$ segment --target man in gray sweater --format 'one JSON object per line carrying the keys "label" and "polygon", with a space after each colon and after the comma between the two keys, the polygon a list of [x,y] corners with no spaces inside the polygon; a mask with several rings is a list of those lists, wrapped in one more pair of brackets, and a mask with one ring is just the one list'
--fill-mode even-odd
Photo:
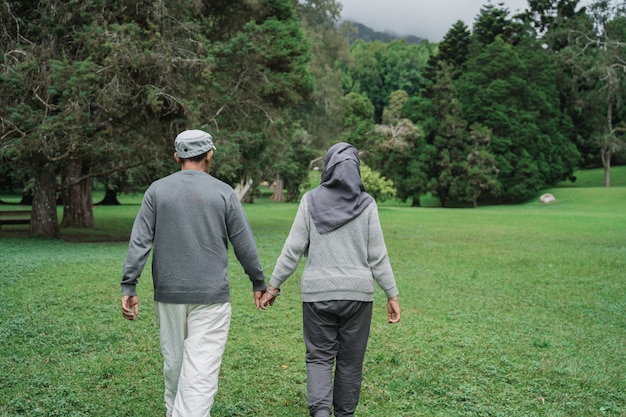
{"label": "man in gray sweater", "polygon": [[229,329],[231,314],[228,268],[228,240],[233,245],[234,253],[251,281],[256,308],[260,307],[260,300],[266,289],[265,277],[259,258],[256,244],[243,208],[232,188],[208,174],[215,148],[210,134],[200,130],[188,130],[179,134],[175,141],[175,158],[181,167],[180,171],[152,183],[146,192],[133,226],[121,284],[122,296],[121,304],[123,316],[132,321],[138,313],[137,283],[152,248],[153,251],[152,269],[155,309],[160,331],[160,345],[164,360],[164,371],[166,417],[208,417],[218,388],[218,376]]}

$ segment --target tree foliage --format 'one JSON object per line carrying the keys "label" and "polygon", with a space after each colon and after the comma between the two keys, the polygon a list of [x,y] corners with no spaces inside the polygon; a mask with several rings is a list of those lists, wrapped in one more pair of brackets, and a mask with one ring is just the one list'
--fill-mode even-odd
{"label": "tree foliage", "polygon": [[91,1],[4,1],[0,7],[0,161],[0,189],[23,190],[26,199],[32,196],[34,212],[33,234],[56,236],[60,231],[56,213],[56,199],[64,201],[63,226],[91,227],[94,223],[90,195],[94,184],[105,186],[110,197],[118,190],[139,189],[176,168],[171,158],[173,137],[184,128],[204,128],[213,134],[218,146],[212,173],[234,186],[265,181],[278,183],[276,199],[295,200],[306,181],[310,161],[340,139],[354,144],[363,154],[364,163],[393,182],[397,197],[419,206],[420,197],[431,191],[444,206],[453,201],[476,205],[482,200],[516,202],[531,198],[543,187],[571,177],[574,167],[604,165],[608,186],[611,163],[624,154],[626,74],[626,6],[623,0],[595,0],[582,7],[580,0],[529,0],[525,12],[512,17],[503,3],[486,3],[473,21],[471,29],[461,20],[454,23],[440,44],[399,40],[349,42],[348,25],[339,25],[341,4],[338,0],[153,1]]}
{"label": "tree foliage", "polygon": [[605,171],[604,186],[610,186],[610,171],[612,160],[626,145],[624,130],[626,126],[626,113],[623,106],[626,96],[626,6],[623,2],[620,8],[607,1],[595,1],[588,7],[589,13],[579,17],[571,24],[556,32],[563,37],[567,36],[567,43],[555,53],[557,61],[564,72],[569,75],[562,88],[567,92],[565,104],[567,110],[574,120],[577,134],[576,141],[583,154],[585,164],[594,165],[600,162]]}
{"label": "tree foliage", "polygon": [[383,202],[394,198],[396,194],[396,189],[394,188],[393,181],[387,179],[378,172],[374,171],[369,167],[367,165],[361,164],[360,169],[362,180],[366,190],[378,203]]}
{"label": "tree foliage", "polygon": [[352,45],[350,52],[352,59],[351,66],[345,68],[344,89],[346,93],[352,92],[365,94],[370,100],[374,106],[374,122],[379,123],[382,119],[382,114],[392,92],[403,89],[410,96],[417,94],[422,86],[423,82],[421,74],[427,63],[432,50],[432,45],[425,41],[419,45],[409,44],[401,40],[395,40],[387,44],[379,41],[369,42],[358,41]]}
{"label": "tree foliage", "polygon": [[[579,162],[579,155],[575,147],[568,139],[568,129],[572,127],[570,120],[561,112],[558,92],[556,88],[556,71],[552,62],[535,39],[525,39],[516,46],[506,43],[502,38],[498,38],[467,63],[468,69],[459,80],[459,94],[466,120],[471,124],[477,123],[490,128],[492,132],[491,147],[495,155],[503,199],[509,201],[522,201],[533,196],[545,185],[553,185],[569,177]],[[528,176],[528,168],[537,175]]]}
{"label": "tree foliage", "polygon": [[[246,1],[239,4],[224,2],[124,1],[65,2],[50,0],[38,2],[4,1],[0,14],[3,29],[0,39],[4,53],[0,69],[0,85],[3,157],[17,169],[34,170],[35,187],[51,187],[53,197],[56,187],[63,187],[67,210],[81,201],[71,196],[72,185],[114,172],[127,170],[134,166],[147,165],[156,177],[164,160],[170,159],[173,136],[184,128],[207,126],[219,140],[236,142],[230,149],[240,151],[231,161],[236,173],[228,172],[226,176],[244,178],[256,173],[255,161],[266,146],[266,129],[290,106],[298,103],[312,91],[314,83],[308,69],[309,47],[291,2],[287,0]],[[37,199],[49,195],[35,191],[34,211],[38,213],[33,223],[36,234],[58,235],[55,204]],[[69,180],[61,178],[75,165],[80,165],[80,175]],[[52,178],[45,185],[38,182],[41,178]],[[224,138],[219,132],[223,129],[231,134]],[[40,220],[51,224],[41,228]]]}
{"label": "tree foliage", "polygon": [[384,176],[392,181],[396,190],[396,196],[403,201],[410,200],[413,206],[420,206],[420,197],[426,191],[427,173],[427,161],[430,153],[417,126],[408,118],[404,116],[404,108],[408,100],[408,94],[402,90],[397,90],[390,95],[388,107],[384,109],[382,123],[376,125],[370,144],[366,147],[365,158],[366,162]]}

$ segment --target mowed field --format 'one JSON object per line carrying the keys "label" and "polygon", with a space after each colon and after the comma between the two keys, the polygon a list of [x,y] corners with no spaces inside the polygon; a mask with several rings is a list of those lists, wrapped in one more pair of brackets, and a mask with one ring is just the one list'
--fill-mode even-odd
{"label": "mowed field", "polygon": [[[365,363],[359,417],[450,416],[622,416],[626,416],[626,166],[612,169],[612,188],[602,188],[602,170],[577,172],[578,181],[546,190],[556,196],[556,202],[545,206],[536,198],[523,204],[443,210],[426,198],[422,209],[388,201],[378,206],[403,311],[402,321],[395,326],[386,324],[385,296],[377,290],[371,336]],[[148,265],[139,284],[140,315],[134,323],[121,319],[119,285],[130,229],[142,195],[123,195],[119,207],[95,207],[96,229],[63,231],[64,240],[28,239],[25,226],[4,227],[0,235],[0,416],[164,416],[162,362],[158,346],[158,331],[153,313],[150,269]],[[300,269],[283,287],[283,294],[269,311],[255,310],[249,281],[231,253],[233,323],[221,371],[220,388],[211,416],[295,417],[307,415],[304,352],[301,331]],[[245,205],[266,273],[270,275],[297,210],[297,204],[272,202],[260,197],[253,205]]]}

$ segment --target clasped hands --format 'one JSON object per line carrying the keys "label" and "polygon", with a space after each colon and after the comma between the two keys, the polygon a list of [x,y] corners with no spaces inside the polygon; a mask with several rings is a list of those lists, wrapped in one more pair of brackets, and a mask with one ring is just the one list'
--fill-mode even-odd
{"label": "clasped hands", "polygon": [[281,290],[270,285],[265,291],[255,291],[255,303],[257,309],[266,310],[268,306],[272,306],[275,301],[277,296],[280,295]]}

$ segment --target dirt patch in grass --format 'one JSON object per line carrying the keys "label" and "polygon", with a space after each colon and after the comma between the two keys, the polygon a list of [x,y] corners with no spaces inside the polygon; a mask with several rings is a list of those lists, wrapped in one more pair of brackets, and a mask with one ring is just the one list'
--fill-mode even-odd
{"label": "dirt patch in grass", "polygon": [[108,242],[113,243],[124,242],[128,242],[130,237],[129,235],[119,236],[115,235],[95,234],[91,234],[87,235],[76,233],[61,233],[61,239],[67,242],[78,243],[84,242],[87,243],[106,243]]}
{"label": "dirt patch in grass", "polygon": [[[83,233],[69,232],[61,231],[60,239],[67,242],[76,243],[111,243],[128,242],[130,237],[129,233],[125,235]],[[29,229],[26,227],[3,227],[0,231],[0,239],[5,238],[29,238]]]}

